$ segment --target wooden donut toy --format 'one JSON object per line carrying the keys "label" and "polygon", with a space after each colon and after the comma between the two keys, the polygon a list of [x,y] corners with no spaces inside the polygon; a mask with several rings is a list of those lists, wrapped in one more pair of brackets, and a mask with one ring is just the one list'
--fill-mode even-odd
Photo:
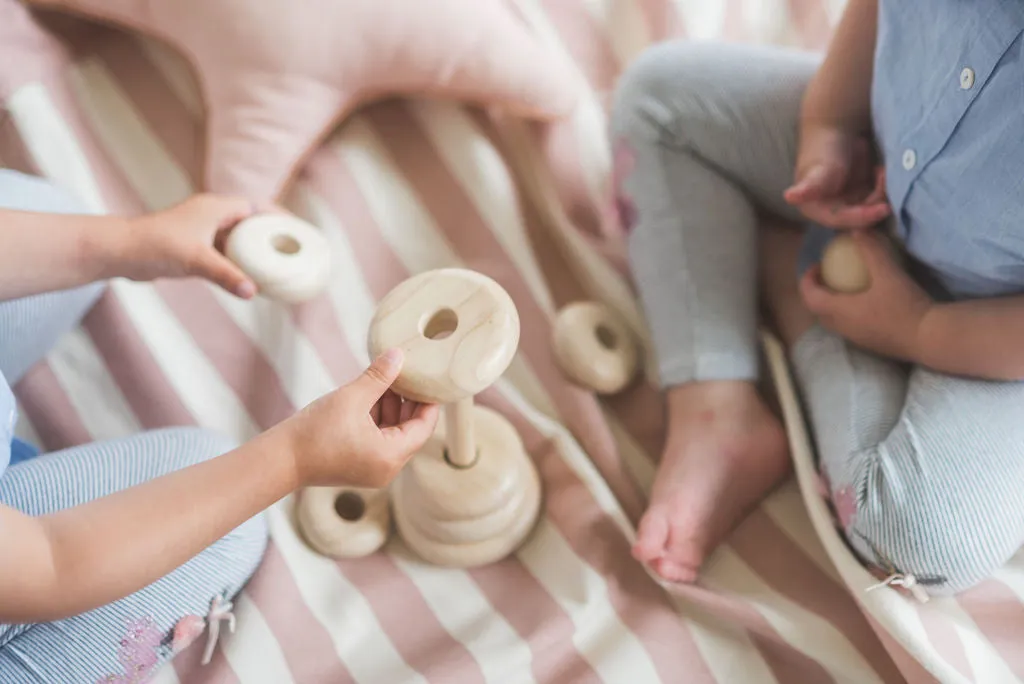
{"label": "wooden donut toy", "polygon": [[330,247],[322,233],[312,225],[292,215],[280,213],[258,214],[242,221],[229,233],[225,246],[225,254],[253,279],[261,295],[289,304],[298,303],[311,299],[321,293],[328,285],[331,270]]}
{"label": "wooden donut toy", "polygon": [[368,344],[371,358],[394,346],[403,349],[405,357],[402,373],[392,388],[400,395],[418,401],[443,404],[444,419],[422,450],[406,466],[391,487],[392,509],[398,533],[415,553],[430,563],[452,567],[480,566],[505,558],[525,541],[541,514],[541,480],[515,428],[500,414],[474,404],[474,396],[498,380],[514,358],[521,330],[518,313],[509,295],[495,281],[477,272],[461,269],[441,269],[419,274],[398,285],[381,301],[370,326]]}
{"label": "wooden donut toy", "polygon": [[556,360],[565,376],[575,383],[591,391],[601,394],[614,394],[624,389],[635,377],[639,364],[639,351],[632,333],[626,323],[609,308],[596,302],[576,302],[566,306],[559,311],[553,327],[553,347]]}
{"label": "wooden donut toy", "polygon": [[308,487],[299,492],[296,510],[296,515],[299,529],[308,544],[318,553],[333,558],[352,558],[365,556],[374,553],[386,543],[391,533],[391,517],[387,490],[338,487]]}

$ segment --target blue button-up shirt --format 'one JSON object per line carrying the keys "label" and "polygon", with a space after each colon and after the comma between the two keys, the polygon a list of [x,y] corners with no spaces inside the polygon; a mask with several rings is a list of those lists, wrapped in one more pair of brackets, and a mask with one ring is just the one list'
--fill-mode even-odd
{"label": "blue button-up shirt", "polygon": [[986,297],[1024,292],[1024,46],[1024,0],[881,0],[872,93],[872,113],[877,141],[885,160],[888,198],[894,210],[897,234],[910,254],[926,266],[949,294],[957,298]]}

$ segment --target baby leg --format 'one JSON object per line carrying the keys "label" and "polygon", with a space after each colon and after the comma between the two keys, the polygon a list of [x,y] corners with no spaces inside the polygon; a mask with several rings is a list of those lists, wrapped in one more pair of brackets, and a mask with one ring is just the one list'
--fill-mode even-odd
{"label": "baby leg", "polygon": [[[77,289],[44,294],[0,303],[0,370],[11,385],[16,384],[29,368],[45,356],[52,348],[60,336],[76,325],[95,303],[104,290],[104,283],[95,283]],[[86,212],[86,208],[71,195],[43,179],[0,168],[0,209],[70,214]]]}
{"label": "baby leg", "polygon": [[[0,680],[7,684],[114,681],[139,681],[171,658],[184,636],[210,614],[212,600],[219,595],[228,600],[235,596],[259,565],[267,543],[267,528],[262,514],[251,519],[166,576],[120,601],[67,619],[35,625],[0,625]],[[178,428],[150,432],[122,439],[77,447],[12,466],[0,481],[0,502],[35,516],[81,504],[222,454],[235,446],[231,441],[200,429]],[[175,625],[180,625],[175,642]]]}
{"label": "baby leg", "polygon": [[800,100],[817,64],[813,57],[778,49],[746,46],[668,43],[647,50],[624,74],[613,113],[612,134],[621,173],[617,196],[628,229],[631,266],[658,354],[660,383],[668,390],[669,432],[648,510],[640,524],[634,555],[670,581],[693,581],[705,557],[732,528],[789,470],[785,434],[754,386],[759,374],[756,283],[759,212],[795,219],[795,212],[783,202],[782,193],[793,179]]}
{"label": "baby leg", "polygon": [[995,383],[948,376],[920,368],[909,371],[867,355],[817,327],[802,338],[794,351],[794,365],[809,402],[825,475],[829,481],[837,511],[852,546],[869,562],[889,574],[912,575],[926,591],[936,594],[958,593],[982,580],[1007,561],[1024,543],[1024,425],[1020,419],[1020,407],[1024,402],[1024,383]]}

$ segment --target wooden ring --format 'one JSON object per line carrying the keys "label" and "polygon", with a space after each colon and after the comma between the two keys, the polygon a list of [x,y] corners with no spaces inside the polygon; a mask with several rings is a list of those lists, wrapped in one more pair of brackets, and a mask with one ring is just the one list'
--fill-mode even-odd
{"label": "wooden ring", "polygon": [[596,302],[576,302],[565,307],[558,312],[553,328],[553,341],[555,357],[563,373],[573,382],[599,394],[614,394],[625,388],[636,375],[639,363],[639,351],[632,333],[626,323],[609,308]]}
{"label": "wooden ring", "polygon": [[240,222],[229,234],[225,246],[225,255],[241,268],[255,283],[263,296],[287,303],[297,303],[311,299],[321,293],[330,282],[330,246],[320,231],[309,223],[288,214],[268,213],[251,217]]}
{"label": "wooden ring", "polygon": [[296,510],[296,516],[300,532],[308,544],[320,554],[334,558],[351,558],[365,556],[375,552],[385,544],[391,533],[391,516],[388,491],[346,487],[309,487],[299,492]]}
{"label": "wooden ring", "polygon": [[402,371],[392,388],[397,394],[419,402],[448,404],[476,395],[497,381],[512,361],[519,342],[520,320],[512,299],[498,283],[483,274],[464,269],[447,268],[421,273],[399,284],[380,302],[369,329],[368,349],[372,358],[391,348],[401,348],[405,355]]}

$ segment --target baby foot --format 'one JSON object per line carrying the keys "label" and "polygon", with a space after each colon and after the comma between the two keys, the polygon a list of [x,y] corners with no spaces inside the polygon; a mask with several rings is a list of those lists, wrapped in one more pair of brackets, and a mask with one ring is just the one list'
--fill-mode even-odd
{"label": "baby foot", "polygon": [[689,583],[695,580],[705,559],[745,516],[783,480],[790,468],[786,435],[778,419],[770,410],[752,383],[739,381],[690,383],[669,392],[670,425],[667,443],[655,482],[649,507],[641,521],[632,555],[667,581]]}

